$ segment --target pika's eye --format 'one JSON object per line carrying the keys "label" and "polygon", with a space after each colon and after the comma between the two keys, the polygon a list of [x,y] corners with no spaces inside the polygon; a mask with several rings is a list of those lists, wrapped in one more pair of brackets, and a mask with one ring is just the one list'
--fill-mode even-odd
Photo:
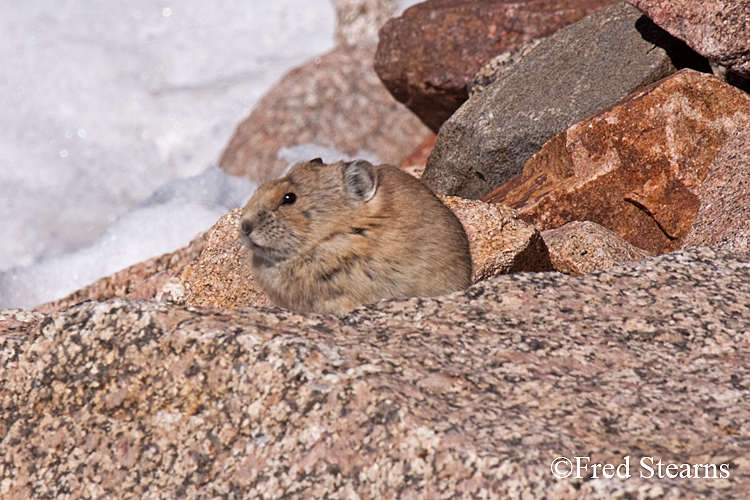
{"label": "pika's eye", "polygon": [[295,193],[288,193],[283,196],[281,205],[289,205],[294,204],[297,198]]}

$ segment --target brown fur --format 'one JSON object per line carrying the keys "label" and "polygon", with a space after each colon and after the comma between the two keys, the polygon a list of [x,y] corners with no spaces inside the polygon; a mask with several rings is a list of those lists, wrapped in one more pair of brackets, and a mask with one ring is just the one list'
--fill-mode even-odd
{"label": "brown fur", "polygon": [[318,159],[295,165],[286,177],[263,184],[244,208],[240,224],[243,238],[253,251],[253,267],[255,278],[263,291],[278,305],[292,310],[340,314],[384,298],[441,295],[466,288],[471,282],[471,262],[468,240],[461,224],[452,212],[417,179],[389,165],[374,166],[362,160],[325,165]]}

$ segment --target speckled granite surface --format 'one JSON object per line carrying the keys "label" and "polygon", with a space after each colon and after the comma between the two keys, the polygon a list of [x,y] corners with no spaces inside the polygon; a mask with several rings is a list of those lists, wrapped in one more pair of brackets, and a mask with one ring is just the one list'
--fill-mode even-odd
{"label": "speckled granite surface", "polygon": [[[394,301],[355,311],[349,318],[295,315],[278,309],[218,311],[122,300],[84,304],[29,322],[28,339],[19,338],[18,317],[12,334],[0,334],[0,496],[4,499],[51,498],[331,498],[628,498],[746,498],[750,481],[750,256],[718,254],[706,249],[690,249],[643,263],[576,278],[550,273],[500,276],[447,298]],[[586,456],[593,462],[619,464],[629,456],[631,478],[554,479],[549,466],[557,456]],[[728,479],[641,478],[638,463],[642,456],[677,464],[727,464]]]}

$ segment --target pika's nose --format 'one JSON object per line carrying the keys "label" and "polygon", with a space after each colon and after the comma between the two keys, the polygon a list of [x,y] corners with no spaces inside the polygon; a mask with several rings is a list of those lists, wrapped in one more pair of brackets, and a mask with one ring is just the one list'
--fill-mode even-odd
{"label": "pika's nose", "polygon": [[240,226],[240,230],[243,235],[247,237],[253,231],[254,227],[252,221],[249,219],[244,219],[244,217],[241,221]]}

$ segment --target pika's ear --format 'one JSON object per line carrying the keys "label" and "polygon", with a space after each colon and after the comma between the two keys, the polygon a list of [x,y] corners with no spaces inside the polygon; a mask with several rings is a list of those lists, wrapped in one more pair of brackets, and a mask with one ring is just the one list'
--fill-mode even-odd
{"label": "pika's ear", "polygon": [[314,164],[324,164],[324,163],[320,157],[318,157],[309,161],[309,163]]}
{"label": "pika's ear", "polygon": [[364,202],[369,201],[374,195],[377,189],[378,179],[375,167],[370,163],[364,160],[355,160],[344,165],[344,183],[347,194],[352,198]]}

